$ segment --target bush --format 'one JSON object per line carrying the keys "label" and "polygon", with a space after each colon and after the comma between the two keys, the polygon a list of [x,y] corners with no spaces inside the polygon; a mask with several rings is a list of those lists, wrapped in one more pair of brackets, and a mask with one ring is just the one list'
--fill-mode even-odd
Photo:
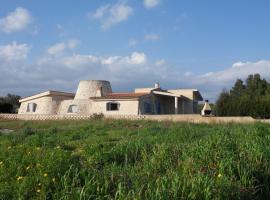
{"label": "bush", "polygon": [[91,115],[91,119],[96,120],[100,120],[104,118],[104,114],[102,113],[95,113]]}

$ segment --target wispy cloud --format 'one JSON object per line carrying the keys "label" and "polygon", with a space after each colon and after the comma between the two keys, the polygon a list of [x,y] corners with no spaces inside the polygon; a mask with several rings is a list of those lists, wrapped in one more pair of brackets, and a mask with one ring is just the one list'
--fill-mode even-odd
{"label": "wispy cloud", "polygon": [[64,42],[60,42],[60,43],[55,44],[49,47],[47,51],[47,53],[53,55],[62,53],[66,48],[66,44]]}
{"label": "wispy cloud", "polygon": [[65,52],[66,49],[71,50],[75,48],[79,45],[80,41],[76,39],[71,39],[66,42],[60,42],[55,44],[51,46],[47,49],[47,53],[51,55],[60,55]]}
{"label": "wispy cloud", "polygon": [[150,9],[155,7],[159,5],[160,1],[161,0],[143,0],[143,5],[144,3],[145,8]]}
{"label": "wispy cloud", "polygon": [[5,17],[0,19],[0,29],[2,32],[9,33],[17,32],[25,30],[28,26],[32,23],[33,19],[31,15],[27,9],[21,7],[17,7],[14,11],[10,13]]}
{"label": "wispy cloud", "polygon": [[160,40],[160,36],[158,34],[154,33],[149,33],[151,34],[146,34],[144,37],[145,40],[151,41],[155,41]]}
{"label": "wispy cloud", "polygon": [[31,48],[31,46],[27,44],[18,44],[17,42],[13,42],[13,43],[5,45],[0,46],[0,61],[5,62],[19,61],[24,60],[26,59]]}
{"label": "wispy cloud", "polygon": [[90,12],[88,15],[90,19],[99,20],[101,24],[101,28],[104,30],[108,29],[113,26],[122,22],[126,21],[131,16],[133,12],[133,8],[130,6],[122,2],[120,2],[118,3],[113,5],[109,4],[99,7],[95,12]]}
{"label": "wispy cloud", "polygon": [[130,39],[128,42],[128,46],[131,47],[132,47],[136,46],[138,42],[137,41],[136,39]]}

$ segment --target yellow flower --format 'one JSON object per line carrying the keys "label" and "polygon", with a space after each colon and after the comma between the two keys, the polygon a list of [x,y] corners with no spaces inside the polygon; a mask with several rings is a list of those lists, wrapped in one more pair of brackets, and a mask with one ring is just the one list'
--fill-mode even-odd
{"label": "yellow flower", "polygon": [[221,178],[222,176],[223,175],[219,173],[218,176],[218,178]]}
{"label": "yellow flower", "polygon": [[17,179],[17,181],[19,181],[23,179],[23,177],[22,176],[18,176]]}
{"label": "yellow flower", "polygon": [[40,193],[42,191],[39,189],[37,189],[37,193]]}
{"label": "yellow flower", "polygon": [[31,155],[31,152],[29,150],[28,155]]}
{"label": "yellow flower", "polygon": [[38,183],[38,186],[41,186],[41,183]]}
{"label": "yellow flower", "polygon": [[30,166],[29,166],[25,169],[28,170],[32,167]]}
{"label": "yellow flower", "polygon": [[46,173],[44,173],[43,176],[46,177],[49,175]]}
{"label": "yellow flower", "polygon": [[5,163],[2,161],[0,161],[0,165],[3,165]]}
{"label": "yellow flower", "polygon": [[52,181],[55,182],[57,180],[54,178],[52,178]]}

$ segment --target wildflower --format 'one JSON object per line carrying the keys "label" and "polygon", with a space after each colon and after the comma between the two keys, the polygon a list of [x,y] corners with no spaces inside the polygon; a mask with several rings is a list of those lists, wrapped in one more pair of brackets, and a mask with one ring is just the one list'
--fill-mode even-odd
{"label": "wildflower", "polygon": [[31,152],[29,150],[28,155],[31,155]]}
{"label": "wildflower", "polygon": [[36,190],[38,194],[39,193],[42,191],[39,189]]}
{"label": "wildflower", "polygon": [[41,186],[41,183],[38,183],[38,186]]}
{"label": "wildflower", "polygon": [[3,165],[4,162],[2,161],[0,161],[0,165]]}
{"label": "wildflower", "polygon": [[55,182],[57,180],[54,178],[52,178],[52,181]]}
{"label": "wildflower", "polygon": [[46,177],[49,175],[46,173],[44,173],[43,176]]}
{"label": "wildflower", "polygon": [[23,177],[22,176],[18,176],[17,179],[17,181],[19,181],[23,179]]}
{"label": "wildflower", "polygon": [[220,178],[222,177],[222,174],[219,173],[217,177]]}
{"label": "wildflower", "polygon": [[29,166],[25,169],[28,170],[32,167]]}

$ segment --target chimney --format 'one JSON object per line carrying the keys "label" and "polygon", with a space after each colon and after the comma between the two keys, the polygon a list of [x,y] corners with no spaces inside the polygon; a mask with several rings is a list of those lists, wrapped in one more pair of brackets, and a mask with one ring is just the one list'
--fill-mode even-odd
{"label": "chimney", "polygon": [[160,86],[158,82],[156,82],[154,86],[155,89],[160,88]]}

